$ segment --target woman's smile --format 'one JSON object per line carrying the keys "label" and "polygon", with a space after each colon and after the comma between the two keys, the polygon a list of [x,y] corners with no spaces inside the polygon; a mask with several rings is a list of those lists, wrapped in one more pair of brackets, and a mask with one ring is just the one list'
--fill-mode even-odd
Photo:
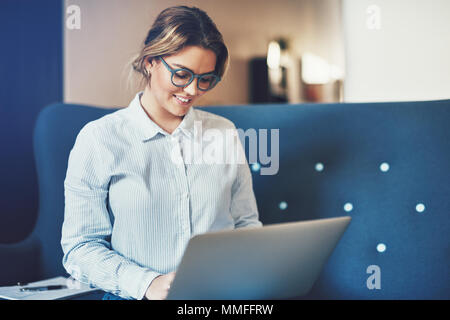
{"label": "woman's smile", "polygon": [[191,98],[185,96],[177,95],[174,94],[173,96],[175,97],[175,101],[179,104],[183,106],[189,106],[193,100],[191,96]]}

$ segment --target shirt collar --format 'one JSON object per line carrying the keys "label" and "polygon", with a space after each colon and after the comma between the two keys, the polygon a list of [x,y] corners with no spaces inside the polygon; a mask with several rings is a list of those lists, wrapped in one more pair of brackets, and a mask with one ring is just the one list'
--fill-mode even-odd
{"label": "shirt collar", "polygon": [[194,135],[194,125],[196,118],[196,114],[194,108],[195,107],[191,107],[185,115],[182,121],[174,132],[174,133],[178,130],[184,133],[188,138],[192,138]]}
{"label": "shirt collar", "polygon": [[[140,98],[143,93],[142,91],[138,93],[130,103],[127,109],[128,109],[130,115],[137,125],[140,136],[144,142],[151,139],[158,135],[159,133],[165,136],[169,136],[171,135],[157,125],[147,114],[142,106],[140,102]],[[184,133],[188,138],[192,138],[194,135],[195,109],[192,106],[185,115],[182,121],[179,126],[175,129],[172,135],[176,135],[180,132]]]}

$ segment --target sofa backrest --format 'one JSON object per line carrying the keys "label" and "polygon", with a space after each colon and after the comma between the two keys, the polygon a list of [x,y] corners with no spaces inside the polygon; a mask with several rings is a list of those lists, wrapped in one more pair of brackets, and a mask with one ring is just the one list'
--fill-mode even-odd
{"label": "sofa backrest", "polygon": [[115,110],[113,109],[105,109],[73,104],[53,104],[43,109],[37,119],[33,136],[33,145],[38,178],[39,196],[39,211],[36,225],[30,237],[37,239],[40,247],[40,269],[38,273],[42,279],[66,274],[62,263],[63,254],[61,246],[61,233],[64,216],[64,186],[69,154],[75,142],[76,137],[83,126],[87,123]]}
{"label": "sofa backrest", "polygon": [[326,266],[309,297],[333,299],[369,299],[450,298],[450,292],[450,204],[450,100],[425,102],[361,103],[285,105],[257,105],[238,108],[216,107],[207,110],[224,116],[233,121],[238,128],[279,129],[279,172],[271,177],[253,171],[254,187],[262,222],[266,224],[350,215],[352,222]]}
{"label": "sofa backrest", "polygon": [[[268,150],[277,144],[275,135],[279,134],[279,169],[276,175],[262,175],[262,168],[276,165],[276,147],[268,165],[263,156],[257,159],[258,164],[251,164],[254,188],[262,223],[267,224],[350,215],[353,221],[330,258],[308,298],[329,299],[369,299],[450,298],[449,268],[450,256],[449,222],[450,202],[450,100],[441,101],[417,102],[269,105],[206,107],[201,109],[227,117],[246,132],[254,131],[263,143],[266,134],[270,143]],[[114,110],[64,104],[50,106],[41,113],[36,126],[34,141],[40,193],[40,211],[37,226],[33,233],[42,242],[42,275],[46,277],[64,273],[61,263],[62,253],[60,242],[64,208],[63,182],[65,177],[68,156],[78,132],[84,124]]]}

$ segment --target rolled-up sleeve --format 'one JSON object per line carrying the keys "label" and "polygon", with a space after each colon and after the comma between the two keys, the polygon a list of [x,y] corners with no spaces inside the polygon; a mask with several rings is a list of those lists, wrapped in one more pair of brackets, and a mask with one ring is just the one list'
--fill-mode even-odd
{"label": "rolled-up sleeve", "polygon": [[110,243],[113,225],[107,205],[108,189],[110,179],[104,157],[100,155],[102,151],[98,142],[95,125],[91,122],[81,130],[70,153],[66,178],[64,182],[65,194],[65,209],[61,243],[64,254],[63,265],[67,272],[79,281],[93,285],[101,289],[126,298],[142,299],[152,280],[160,274],[148,268],[141,266],[113,250]]}

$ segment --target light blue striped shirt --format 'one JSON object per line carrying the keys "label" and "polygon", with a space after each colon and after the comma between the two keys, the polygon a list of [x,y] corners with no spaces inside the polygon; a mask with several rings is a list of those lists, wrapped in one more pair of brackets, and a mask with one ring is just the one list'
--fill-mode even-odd
{"label": "light blue striped shirt", "polygon": [[[205,131],[215,128],[216,132],[236,131],[234,124],[225,118],[193,108],[189,110],[176,130],[171,135],[164,131],[147,116],[140,103],[140,91],[127,107],[89,123],[80,131],[70,154],[65,182],[65,212],[61,243],[64,253],[63,264],[68,273],[79,280],[125,298],[142,299],[150,283],[156,276],[176,270],[189,239],[197,234],[219,230],[262,225],[258,218],[257,206],[252,187],[252,178],[240,141],[237,147],[237,153],[245,158],[243,163],[189,161],[187,154],[192,153],[192,148],[187,151],[186,146],[199,137],[198,124]],[[211,144],[206,144],[200,150],[211,149]],[[223,145],[230,149],[230,140]],[[199,136],[205,142],[205,137]]]}

